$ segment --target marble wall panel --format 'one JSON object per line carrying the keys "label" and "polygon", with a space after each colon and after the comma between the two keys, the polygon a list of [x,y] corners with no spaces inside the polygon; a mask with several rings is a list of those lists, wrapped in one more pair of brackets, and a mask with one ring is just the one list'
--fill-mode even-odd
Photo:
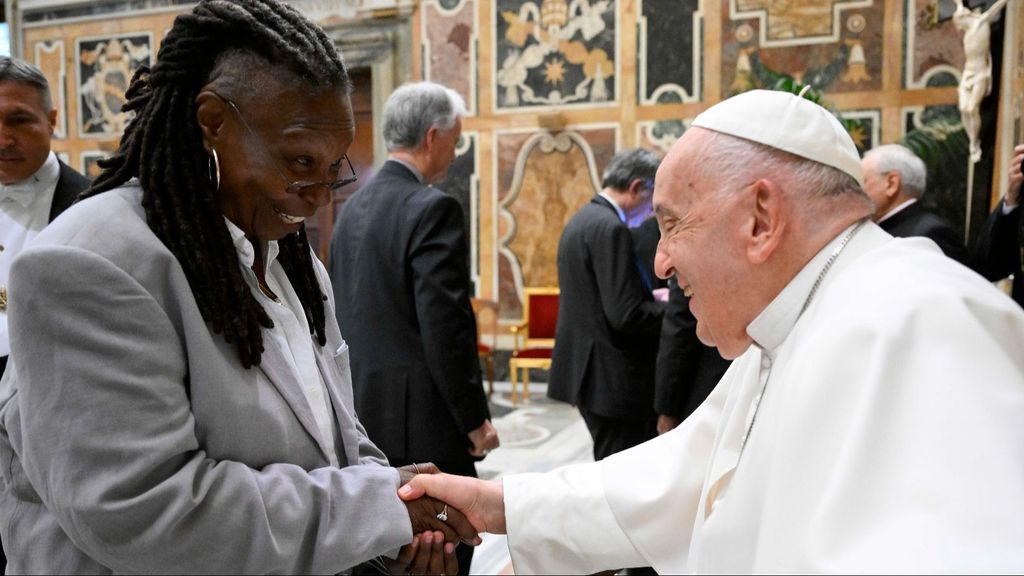
{"label": "marble wall panel", "polygon": [[620,4],[614,0],[587,1],[549,0],[538,1],[508,0],[493,0],[493,67],[495,110],[574,105],[602,104],[617,101],[619,73],[617,28]]}
{"label": "marble wall panel", "polygon": [[870,110],[845,110],[840,112],[843,118],[854,123],[849,129],[850,135],[861,154],[881,144],[881,109],[872,109]]}
{"label": "marble wall panel", "polygon": [[910,89],[931,86],[956,86],[964,63],[961,37],[951,19],[938,23],[940,2],[933,0],[906,0],[904,31],[905,59],[903,81],[906,88]]}
{"label": "marble wall panel", "polygon": [[80,153],[79,171],[91,180],[95,180],[102,170],[98,164],[99,161],[108,157],[109,153],[99,150],[93,150],[89,151],[84,151]]}
{"label": "marble wall panel", "polygon": [[496,150],[499,223],[499,261],[498,277],[502,319],[520,319],[522,312],[521,298],[525,286],[558,286],[556,259],[558,242],[563,228],[570,218],[600,190],[600,174],[616,151],[618,138],[617,127],[574,127],[561,132],[498,133]]}
{"label": "marble wall panel", "polygon": [[77,91],[79,99],[78,130],[80,136],[109,138],[120,136],[130,118],[129,114],[122,112],[121,108],[125,101],[125,92],[136,69],[143,65],[149,65],[154,54],[152,33],[146,32],[97,37],[81,37],[76,40]]}
{"label": "marble wall panel", "polygon": [[638,15],[638,59],[639,103],[643,105],[673,102],[694,102],[701,100],[701,65],[703,58],[702,28],[703,16],[699,0],[639,0],[637,7]]}
{"label": "marble wall panel", "polygon": [[[830,93],[878,90],[882,87],[882,51],[884,28],[884,5],[880,2],[847,2],[806,0],[768,5],[767,0],[732,0],[723,4],[721,86],[723,96],[730,96],[755,88],[772,88],[780,78],[790,77],[799,82],[808,83],[821,92]],[[833,5],[828,18],[814,5]],[[751,9],[763,3],[761,11]]]}
{"label": "marble wall panel", "polygon": [[50,90],[54,106],[57,110],[57,120],[53,135],[54,139],[65,139],[68,135],[68,108],[67,104],[68,93],[65,47],[65,42],[60,39],[35,42],[33,47],[34,63],[42,72],[50,84]]}
{"label": "marble wall panel", "polygon": [[424,78],[444,85],[453,89],[461,95],[465,101],[470,115],[476,114],[477,105],[476,101],[477,45],[478,39],[476,10],[478,3],[473,0],[426,0],[423,5],[423,15],[421,19],[424,57]]}
{"label": "marble wall panel", "polygon": [[685,131],[689,126],[692,118],[681,120],[644,121],[637,123],[637,146],[651,151],[663,158],[675,142]]}

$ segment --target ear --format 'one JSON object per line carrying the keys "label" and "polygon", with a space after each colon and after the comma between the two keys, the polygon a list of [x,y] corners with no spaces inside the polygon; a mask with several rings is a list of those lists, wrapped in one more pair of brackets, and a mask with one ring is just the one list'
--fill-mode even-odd
{"label": "ear", "polygon": [[752,264],[761,264],[767,261],[775,251],[779,248],[786,225],[783,192],[776,183],[770,180],[762,179],[754,183],[752,190],[747,193],[752,195],[751,210],[747,229],[746,250],[748,261]]}
{"label": "ear", "polygon": [[425,151],[429,153],[432,149],[440,132],[437,126],[431,126],[428,130],[424,137],[423,141],[422,146]]}
{"label": "ear", "polygon": [[632,196],[636,196],[642,193],[646,186],[644,180],[638,178],[631,181],[628,189],[628,193]]}
{"label": "ear", "polygon": [[197,110],[197,122],[203,136],[203,145],[207,153],[222,142],[224,135],[223,128],[225,119],[228,112],[225,102],[221,97],[209,90],[202,90],[196,98]]}
{"label": "ear", "polygon": [[56,123],[57,119],[58,111],[55,107],[47,114],[48,128],[48,133],[52,136],[55,130]]}
{"label": "ear", "polygon": [[901,187],[901,177],[899,173],[895,171],[891,171],[885,175],[885,180],[886,184],[885,193],[887,197],[892,198],[896,196]]}

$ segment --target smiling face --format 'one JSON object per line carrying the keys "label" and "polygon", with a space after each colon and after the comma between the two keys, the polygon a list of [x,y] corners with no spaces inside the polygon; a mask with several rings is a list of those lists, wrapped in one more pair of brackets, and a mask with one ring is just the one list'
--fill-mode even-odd
{"label": "smiling face", "polygon": [[751,340],[745,329],[756,314],[751,313],[743,290],[750,285],[751,269],[744,249],[743,234],[749,220],[744,211],[744,193],[728,194],[722,179],[702,178],[698,170],[704,141],[710,133],[700,129],[690,129],[676,144],[662,163],[656,178],[654,205],[662,235],[656,256],[655,271],[662,279],[674,276],[690,299],[689,307],[697,319],[697,335],[704,344],[717,347],[725,358],[736,358],[749,347]]}
{"label": "smiling face", "polygon": [[208,145],[217,149],[221,176],[218,198],[224,215],[245,232],[246,236],[264,241],[278,240],[288,234],[297,232],[305,220],[331,201],[331,192],[326,184],[289,191],[289,184],[296,181],[331,182],[348,176],[349,165],[344,157],[353,141],[355,133],[354,120],[349,97],[342,91],[333,89],[316,93],[278,86],[266,96],[241,98],[237,103],[218,96],[200,96],[200,123],[209,127],[203,130]]}
{"label": "smiling face", "polygon": [[38,88],[27,83],[12,81],[2,81],[0,85],[0,183],[5,185],[17,183],[30,177],[42,166],[50,152],[50,142],[56,119],[56,110],[45,110]]}

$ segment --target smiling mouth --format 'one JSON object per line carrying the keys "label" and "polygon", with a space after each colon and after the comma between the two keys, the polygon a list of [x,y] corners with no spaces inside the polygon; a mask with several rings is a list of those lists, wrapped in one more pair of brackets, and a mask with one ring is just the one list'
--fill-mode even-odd
{"label": "smiling mouth", "polygon": [[305,217],[297,216],[293,216],[285,213],[281,211],[274,207],[274,212],[285,222],[289,224],[298,224],[304,222]]}
{"label": "smiling mouth", "polygon": [[683,288],[683,293],[685,297],[689,298],[693,296],[693,291],[691,287],[687,286]]}

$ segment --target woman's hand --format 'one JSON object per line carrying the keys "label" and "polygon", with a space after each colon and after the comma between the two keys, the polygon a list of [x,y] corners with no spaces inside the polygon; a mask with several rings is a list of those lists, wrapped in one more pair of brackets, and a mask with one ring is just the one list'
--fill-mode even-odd
{"label": "woman's hand", "polygon": [[385,559],[385,564],[391,574],[401,575],[410,574],[416,575],[431,574],[454,575],[458,573],[458,563],[455,553],[455,544],[451,542],[445,542],[443,532],[427,531],[421,534],[415,534],[412,543],[402,547],[396,560]]}

